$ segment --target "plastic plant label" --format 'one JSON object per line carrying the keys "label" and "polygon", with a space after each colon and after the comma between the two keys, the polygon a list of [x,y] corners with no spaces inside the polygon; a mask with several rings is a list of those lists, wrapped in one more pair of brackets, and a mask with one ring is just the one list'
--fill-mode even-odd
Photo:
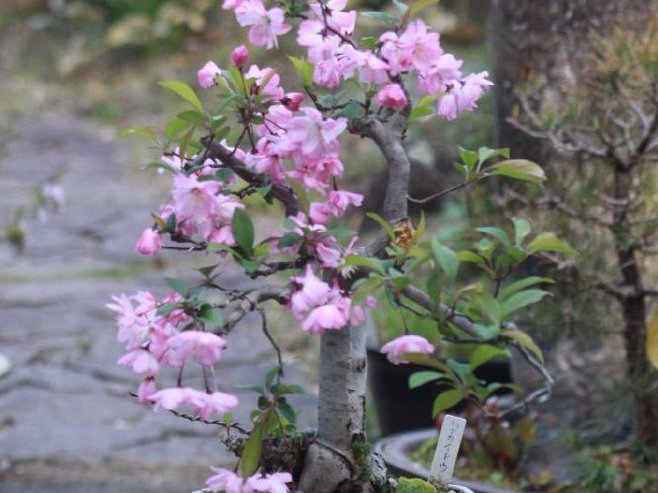
{"label": "plastic plant label", "polygon": [[446,487],[452,478],[456,461],[459,451],[466,423],[465,419],[449,415],[445,415],[440,432],[437,446],[431,466],[428,481],[435,486],[440,487]]}

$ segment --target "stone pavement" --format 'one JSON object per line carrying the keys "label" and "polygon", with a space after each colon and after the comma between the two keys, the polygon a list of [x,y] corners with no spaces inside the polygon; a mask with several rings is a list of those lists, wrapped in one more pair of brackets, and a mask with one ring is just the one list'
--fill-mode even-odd
{"label": "stone pavement", "polygon": [[[13,368],[0,381],[0,492],[19,492],[178,493],[194,490],[208,474],[208,465],[232,466],[235,461],[216,438],[217,428],[187,421],[167,414],[155,414],[127,395],[138,383],[129,370],[114,364],[121,354],[111,314],[104,306],[112,294],[147,289],[162,294],[165,274],[193,280],[191,265],[167,254],[161,262],[140,258],[133,250],[137,236],[149,221],[149,215],[167,195],[165,178],[136,172],[135,149],[91,122],[68,115],[50,114],[18,121],[6,156],[0,157],[0,226],[5,231],[17,206],[30,206],[34,190],[51,179],[57,182],[66,194],[63,206],[44,220],[27,215],[23,224],[27,234],[24,254],[18,255],[9,243],[0,243],[0,353],[10,358]],[[262,380],[263,370],[275,360],[272,349],[255,323],[248,323],[229,337],[229,346],[218,369],[223,389]],[[238,390],[242,404],[234,416],[245,423],[253,397]],[[303,423],[311,423],[313,402],[306,399]],[[222,276],[230,284],[246,282],[230,271]],[[303,383],[298,369],[292,368],[293,381]]]}

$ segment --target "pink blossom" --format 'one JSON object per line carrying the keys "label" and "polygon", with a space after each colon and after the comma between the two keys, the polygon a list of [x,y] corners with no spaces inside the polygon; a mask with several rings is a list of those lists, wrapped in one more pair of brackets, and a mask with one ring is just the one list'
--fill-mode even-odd
{"label": "pink blossom", "polygon": [[382,43],[381,53],[389,65],[389,69],[392,75],[417,69],[420,73],[429,71],[443,52],[439,44],[439,38],[437,33],[427,31],[427,27],[423,21],[419,19],[408,24],[404,32],[399,36],[391,30],[383,34],[379,38]]}
{"label": "pink blossom", "polygon": [[146,228],[140,236],[136,245],[136,249],[140,254],[152,256],[156,254],[160,250],[163,245],[163,241],[159,233],[152,228]]}
{"label": "pink blossom", "polygon": [[167,355],[167,360],[172,366],[181,367],[189,357],[193,356],[198,360],[201,365],[208,366],[213,365],[220,357],[221,351],[226,345],[226,341],[220,336],[207,332],[192,330],[188,330],[168,339],[167,344],[169,348]]}
{"label": "pink blossom", "polygon": [[210,468],[216,473],[205,481],[205,485],[212,490],[222,491],[226,493],[242,493],[242,486],[243,482],[242,478],[232,471],[227,469],[212,467]]}
{"label": "pink blossom", "polygon": [[338,330],[343,328],[348,324],[351,302],[349,298],[340,296],[336,296],[329,304],[319,306],[312,310],[302,323],[303,330],[315,335],[320,335],[327,330]]}
{"label": "pink blossom", "polygon": [[247,479],[244,485],[243,493],[288,493],[289,490],[286,484],[292,482],[292,474],[285,472],[276,472],[278,473],[266,474],[256,474]]}
{"label": "pink blossom", "polygon": [[215,415],[222,416],[238,405],[238,400],[235,395],[219,392],[207,393],[189,389],[186,400],[194,409],[195,417],[205,420],[209,419]]}
{"label": "pink blossom", "polygon": [[142,349],[136,349],[128,352],[117,361],[117,364],[122,365],[131,365],[134,372],[140,374],[144,374],[150,376],[156,375],[160,369],[160,364],[154,355],[149,351]]}
{"label": "pink blossom", "polygon": [[152,395],[157,391],[157,387],[154,378],[148,377],[143,381],[138,388],[137,393],[138,402],[146,404],[151,402],[150,397]]}
{"label": "pink blossom", "polygon": [[328,300],[331,292],[330,286],[318,278],[314,273],[310,265],[307,264],[304,277],[293,277],[292,280],[300,289],[293,294],[290,302],[292,311],[296,318],[301,319],[310,310],[315,306],[323,304]]}
{"label": "pink blossom", "polygon": [[240,45],[232,50],[230,57],[232,61],[236,67],[241,68],[245,66],[248,62],[249,58],[249,52],[246,46]]}
{"label": "pink blossom", "polygon": [[319,203],[315,202],[310,204],[309,211],[309,218],[316,224],[326,224],[330,219],[332,215],[330,206],[324,202]]}
{"label": "pink blossom", "polygon": [[216,84],[215,77],[221,75],[221,70],[213,61],[208,61],[197,73],[197,79],[199,86],[206,89],[212,87]]}
{"label": "pink blossom", "polygon": [[401,86],[397,84],[387,84],[381,88],[375,97],[376,102],[381,106],[397,109],[403,109],[407,104],[407,98]]}
{"label": "pink blossom", "polygon": [[343,216],[350,205],[357,207],[361,207],[363,200],[363,195],[355,193],[339,190],[336,190],[329,192],[327,202],[333,215],[339,218]]}
{"label": "pink blossom", "polygon": [[494,84],[487,79],[489,73],[485,71],[480,73],[470,74],[462,80],[457,82],[452,86],[447,94],[442,97],[438,104],[437,113],[448,120],[452,120],[459,114],[465,111],[471,111],[477,107],[477,101],[486,89]]}
{"label": "pink blossom", "polygon": [[150,328],[150,322],[149,317],[144,315],[144,313],[137,311],[133,305],[131,298],[124,294],[111,297],[116,302],[105,305],[108,308],[117,313],[118,337],[119,342],[126,343],[126,349],[131,350],[139,348],[145,341],[148,336]]}
{"label": "pink blossom", "polygon": [[437,108],[437,114],[445,118],[446,120],[451,121],[457,117],[458,113],[458,109],[457,94],[452,92],[443,96],[439,101]]}
{"label": "pink blossom", "polygon": [[284,23],[284,11],[278,7],[266,10],[261,0],[243,0],[240,4],[235,7],[236,18],[239,24],[244,27],[250,26],[248,34],[249,41],[256,46],[266,47],[268,49],[278,46],[277,36],[283,35],[291,29],[290,25]]}
{"label": "pink blossom", "polygon": [[245,74],[245,78],[250,79],[255,79],[259,94],[263,95],[265,101],[280,101],[284,96],[284,91],[280,85],[280,77],[273,69],[268,67],[261,69],[256,65],[251,65],[249,69]]}
{"label": "pink blossom", "polygon": [[359,58],[359,73],[361,82],[368,84],[370,83],[383,84],[389,80],[387,70],[389,69],[389,65],[368,50],[367,52],[361,52],[361,56]]}
{"label": "pink blossom", "polygon": [[168,388],[162,389],[150,395],[149,399],[154,405],[154,410],[157,411],[162,408],[169,411],[174,410],[186,402],[190,395],[190,392],[197,392],[190,388],[180,387],[176,387],[174,388]]}
{"label": "pink blossom", "polygon": [[335,268],[338,267],[341,257],[341,252],[335,248],[333,248],[322,243],[318,243],[315,249],[323,267]]}
{"label": "pink blossom", "polygon": [[[309,6],[317,18],[328,24],[326,25],[346,36],[350,36],[354,31],[357,13],[356,11],[341,12],[349,2],[346,0],[330,0],[322,3],[311,3]],[[322,10],[324,7],[324,14]]]}
{"label": "pink blossom", "polygon": [[332,119],[330,118],[324,119],[322,114],[314,108],[307,107],[302,109],[304,116],[300,116],[292,118],[288,130],[288,136],[290,143],[294,145],[307,157],[313,157],[318,158],[337,153],[337,138],[347,127],[347,120],[344,118]]}
{"label": "pink blossom", "polygon": [[436,348],[423,337],[415,335],[404,335],[395,339],[384,345],[381,349],[381,353],[386,354],[389,361],[396,365],[402,363],[408,363],[408,361],[403,358],[408,353],[415,353],[432,354]]}
{"label": "pink blossom", "polygon": [[433,95],[437,95],[445,91],[456,83],[461,77],[461,68],[463,61],[456,58],[451,54],[444,54],[439,58],[434,66],[429,70],[419,75],[418,79],[417,88],[419,92]]}

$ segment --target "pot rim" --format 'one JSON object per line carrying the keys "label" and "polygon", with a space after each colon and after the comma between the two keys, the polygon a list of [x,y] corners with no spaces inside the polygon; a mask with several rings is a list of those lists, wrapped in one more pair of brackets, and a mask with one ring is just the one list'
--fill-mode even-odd
{"label": "pot rim", "polygon": [[[399,433],[381,438],[374,444],[374,451],[381,455],[386,464],[399,471],[403,471],[410,475],[426,480],[429,476],[429,470],[416,462],[409,459],[407,452],[410,446],[439,435],[435,428],[428,428],[412,431]],[[453,477],[456,484],[450,484],[449,488],[465,493],[525,493],[522,491],[515,491],[499,488],[486,483]]]}

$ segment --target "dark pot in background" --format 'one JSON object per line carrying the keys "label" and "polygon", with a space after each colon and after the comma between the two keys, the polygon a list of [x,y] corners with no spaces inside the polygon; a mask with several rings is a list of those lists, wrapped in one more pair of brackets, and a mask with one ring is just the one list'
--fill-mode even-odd
{"label": "dark pot in background", "polygon": [[[427,367],[415,364],[392,365],[379,350],[368,348],[368,379],[380,427],[381,435],[385,436],[404,431],[432,427],[434,422],[431,416],[432,405],[437,395],[442,389],[440,385],[434,384],[427,384],[415,389],[409,389],[408,384],[409,376],[418,371],[427,371]],[[475,372],[476,376],[487,382],[512,383],[511,367],[509,361],[491,361],[478,368]],[[511,392],[504,389],[500,394]],[[450,387],[444,386],[446,390]]]}

